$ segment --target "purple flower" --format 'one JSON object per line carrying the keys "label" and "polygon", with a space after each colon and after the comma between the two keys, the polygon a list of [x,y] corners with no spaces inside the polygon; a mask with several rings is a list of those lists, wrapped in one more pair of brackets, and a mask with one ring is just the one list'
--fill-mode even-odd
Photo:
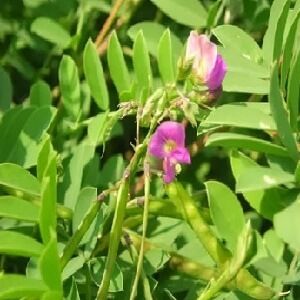
{"label": "purple flower", "polygon": [[192,68],[193,72],[198,80],[202,83],[208,86],[209,90],[213,91],[219,89],[222,85],[223,80],[227,71],[227,67],[225,62],[222,57],[217,51],[217,47],[214,43],[210,42],[206,35],[198,35],[196,31],[191,31],[190,35],[187,42],[186,54],[185,59],[192,62]]}
{"label": "purple flower", "polygon": [[185,145],[185,130],[183,124],[171,121],[166,121],[159,125],[152,137],[149,146],[149,150],[150,154],[158,158],[163,160],[163,168],[164,174],[163,178],[165,183],[169,183],[173,181],[176,175],[176,163],[187,164],[191,164],[190,155]]}

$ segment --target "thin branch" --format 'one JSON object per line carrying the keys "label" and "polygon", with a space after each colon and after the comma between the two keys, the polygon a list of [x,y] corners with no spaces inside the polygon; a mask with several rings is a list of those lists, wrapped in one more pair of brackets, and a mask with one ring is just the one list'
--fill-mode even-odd
{"label": "thin branch", "polygon": [[125,0],[116,0],[115,4],[114,5],[111,10],[109,15],[100,31],[96,39],[95,44],[97,48],[98,52],[100,49],[100,47],[110,29],[114,20],[115,20],[116,16],[122,5],[124,1]]}

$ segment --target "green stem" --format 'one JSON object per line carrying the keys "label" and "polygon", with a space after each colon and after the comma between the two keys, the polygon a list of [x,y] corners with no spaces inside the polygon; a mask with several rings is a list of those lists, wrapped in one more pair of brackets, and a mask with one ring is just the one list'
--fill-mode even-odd
{"label": "green stem", "polygon": [[[142,238],[139,253],[136,273],[130,296],[130,300],[134,300],[136,296],[138,284],[139,279],[143,269],[144,244],[145,242],[146,234],[148,223],[149,206],[150,186],[150,167],[146,157],[144,164],[144,174],[145,178],[144,193],[144,206],[143,219],[142,234]],[[145,280],[142,281],[145,283]]]}
{"label": "green stem", "polygon": [[98,212],[101,206],[102,202],[103,201],[95,201],[91,207],[76,231],[67,244],[64,249],[63,252],[61,259],[61,268],[64,269],[64,268],[67,264],[77,249],[80,242],[92,223]]}
{"label": "green stem", "polygon": [[151,288],[149,282],[149,280],[144,272],[142,272],[143,286],[145,300],[153,300],[151,292]]}
{"label": "green stem", "polygon": [[106,300],[108,292],[110,281],[114,266],[121,237],[122,231],[122,225],[125,214],[126,204],[128,199],[129,187],[129,182],[128,178],[123,178],[123,180],[118,191],[116,208],[112,225],[109,244],[107,259],[106,260],[104,272],[101,284],[98,291],[97,298],[95,299],[102,300]]}
{"label": "green stem", "polygon": [[106,300],[108,292],[110,280],[115,262],[120,241],[121,237],[123,221],[125,216],[126,206],[128,199],[129,188],[131,179],[134,177],[139,162],[141,158],[145,153],[147,145],[148,140],[146,138],[142,145],[136,146],[136,151],[127,168],[124,173],[123,179],[118,192],[116,208],[115,210],[110,237],[108,249],[108,255],[106,261],[105,268],[102,281],[98,291],[97,298],[99,300]]}

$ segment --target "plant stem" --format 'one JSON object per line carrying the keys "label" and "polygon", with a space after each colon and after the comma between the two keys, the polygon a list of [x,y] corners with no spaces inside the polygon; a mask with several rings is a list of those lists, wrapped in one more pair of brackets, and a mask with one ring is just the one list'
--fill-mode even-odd
{"label": "plant stem", "polygon": [[108,255],[106,261],[105,268],[102,281],[98,291],[97,300],[106,300],[108,292],[109,286],[110,281],[117,254],[118,248],[120,242],[122,229],[123,221],[125,214],[127,201],[128,201],[130,181],[134,176],[139,162],[142,156],[146,152],[147,140],[145,139],[143,144],[136,147],[136,151],[127,168],[124,173],[122,181],[118,192],[116,208],[112,225],[108,250]]}
{"label": "plant stem", "polygon": [[100,46],[108,32],[116,16],[124,1],[125,0],[116,0],[116,1],[110,12],[110,14],[106,20],[97,37],[95,43],[95,44],[98,50]]}
{"label": "plant stem", "polygon": [[134,178],[138,165],[141,159],[145,154],[152,134],[163,111],[164,106],[166,102],[166,98],[165,93],[159,101],[159,106],[160,110],[158,110],[153,118],[148,132],[142,144],[138,145],[135,150],[135,153],[130,162],[123,175],[123,179],[118,193],[117,200],[116,208],[114,216],[108,249],[108,255],[106,261],[103,277],[101,284],[99,288],[96,300],[106,300],[108,292],[110,280],[112,275],[113,268],[117,254],[118,249],[121,238],[122,227],[126,209],[126,205],[129,197],[129,189],[131,180]]}
{"label": "plant stem", "polygon": [[134,300],[136,296],[139,278],[143,269],[144,244],[145,242],[146,235],[148,223],[149,206],[150,186],[150,168],[148,160],[147,161],[147,157],[144,162],[144,174],[145,178],[144,193],[144,206],[143,219],[142,234],[142,238],[139,253],[137,264],[137,268],[135,277],[131,292],[130,299],[130,300]]}

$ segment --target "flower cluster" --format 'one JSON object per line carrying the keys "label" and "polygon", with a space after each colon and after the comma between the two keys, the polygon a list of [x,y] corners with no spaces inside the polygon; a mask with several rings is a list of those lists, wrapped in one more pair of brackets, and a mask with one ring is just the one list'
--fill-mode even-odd
{"label": "flower cluster", "polygon": [[[227,67],[221,55],[218,54],[217,47],[214,43],[210,42],[206,35],[199,35],[194,31],[192,31],[188,39],[185,57],[186,64],[191,66],[191,74],[197,83],[207,86],[208,90],[212,93],[216,93],[221,89],[223,80],[227,71]],[[184,126],[180,123],[171,121],[167,121],[159,125],[152,137],[149,146],[149,153],[155,157],[162,160],[163,170],[164,173],[163,178],[165,183],[170,183],[175,179],[176,173],[176,168],[177,164],[191,164],[190,154],[185,146],[185,133]]]}

